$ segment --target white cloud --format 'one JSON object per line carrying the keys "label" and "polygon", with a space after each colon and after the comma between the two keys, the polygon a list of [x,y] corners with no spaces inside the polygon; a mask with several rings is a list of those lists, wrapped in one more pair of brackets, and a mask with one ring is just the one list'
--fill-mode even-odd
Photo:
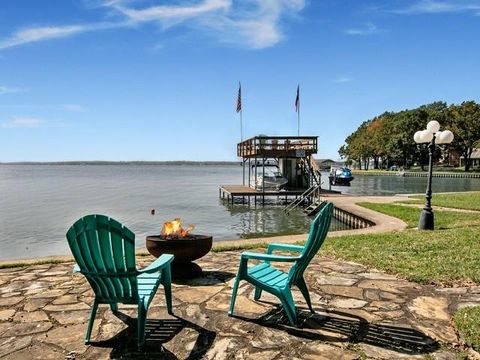
{"label": "white cloud", "polygon": [[181,5],[155,6],[139,9],[129,7],[120,0],[107,4],[127,17],[130,22],[141,23],[154,22],[166,27],[174,26],[189,21],[195,28],[205,31],[222,42],[231,43],[258,49],[273,46],[282,40],[284,36],[280,28],[280,23],[283,17],[296,14],[304,8],[306,0],[249,0],[245,1],[219,0],[205,0],[194,5],[189,2],[185,2]]}
{"label": "white cloud", "polygon": [[11,36],[0,41],[0,50],[31,43],[53,39],[65,38],[85,32],[101,30],[127,26],[129,24],[123,23],[108,23],[102,22],[100,23],[96,23],[81,25],[50,26],[31,27],[20,30],[12,34]]}
{"label": "white cloud", "polygon": [[341,75],[334,79],[333,80],[334,83],[348,83],[353,81],[354,79],[352,77],[345,75]]}
{"label": "white cloud", "polygon": [[67,26],[33,27],[18,31],[12,35],[8,38],[0,41],[0,49],[3,49],[28,43],[57,38],[66,37],[82,32],[86,31],[87,27],[80,25],[71,25]]}
{"label": "white cloud", "polygon": [[421,0],[416,2],[410,6],[402,9],[398,9],[393,11],[394,13],[403,14],[438,14],[443,13],[466,12],[472,12],[476,14],[476,15],[480,15],[480,0]]}
{"label": "white cloud", "polygon": [[202,19],[202,24],[215,36],[221,41],[234,44],[245,45],[250,48],[259,49],[273,46],[284,39],[284,34],[281,28],[283,18],[290,16],[294,16],[304,8],[305,4],[305,0],[250,0],[251,7],[245,8],[234,7],[226,15],[219,17]]}
{"label": "white cloud", "polygon": [[38,128],[43,126],[47,123],[45,121],[37,118],[22,117],[18,117],[11,120],[1,123],[0,124],[0,128]]}
{"label": "white cloud", "polygon": [[120,19],[115,22],[104,22],[75,25],[51,26],[39,26],[29,27],[16,31],[8,37],[0,40],[0,50],[31,43],[53,39],[65,38],[86,32],[117,28],[129,27],[136,25],[152,23],[161,25],[164,29],[170,27],[184,24],[190,26],[195,32],[199,30],[210,35],[219,41],[257,49],[274,46],[284,38],[282,27],[284,19],[297,15],[305,6],[305,0],[183,0],[175,5],[157,5],[146,7],[134,7],[135,2],[128,0],[84,0],[88,9],[108,9],[110,18],[115,16]]}
{"label": "white cloud", "polygon": [[142,9],[135,9],[124,6],[121,1],[109,2],[105,4],[116,9],[125,15],[131,20],[135,22],[146,22],[169,19],[182,20],[198,17],[216,11],[228,11],[232,5],[231,0],[205,0],[204,2],[192,5],[193,4],[188,4],[181,6],[166,5],[154,6]]}
{"label": "white cloud", "polygon": [[24,92],[26,90],[24,89],[17,88],[6,86],[0,86],[0,95],[12,93]]}
{"label": "white cloud", "polygon": [[371,35],[379,32],[379,31],[378,27],[374,24],[370,22],[366,23],[362,26],[357,28],[353,28],[345,29],[344,32],[345,34],[350,35],[356,36],[361,35]]}

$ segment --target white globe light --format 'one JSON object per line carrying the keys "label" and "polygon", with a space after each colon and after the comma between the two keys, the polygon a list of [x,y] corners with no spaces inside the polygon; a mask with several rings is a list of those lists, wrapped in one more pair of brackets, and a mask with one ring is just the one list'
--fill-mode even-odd
{"label": "white globe light", "polygon": [[414,139],[415,143],[422,143],[421,138],[421,131],[417,131],[414,135]]}
{"label": "white globe light", "polygon": [[442,131],[438,131],[440,132],[435,133],[435,143],[439,145],[444,144],[442,137],[443,132]]}
{"label": "white globe light", "polygon": [[441,132],[439,139],[440,140],[439,144],[448,144],[452,142],[454,138],[454,137],[453,133],[449,130],[446,130]]}
{"label": "white globe light", "polygon": [[434,121],[430,121],[427,125],[427,130],[428,130],[433,133],[438,132],[440,129],[440,125],[438,121],[432,120]]}
{"label": "white globe light", "polygon": [[427,130],[422,130],[421,133],[420,137],[421,143],[428,143],[432,141],[433,137],[433,133],[431,131]]}

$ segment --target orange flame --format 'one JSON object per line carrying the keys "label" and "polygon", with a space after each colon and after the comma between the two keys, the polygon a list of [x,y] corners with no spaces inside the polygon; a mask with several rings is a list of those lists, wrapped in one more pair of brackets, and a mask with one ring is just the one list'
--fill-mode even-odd
{"label": "orange flame", "polygon": [[185,230],[182,226],[182,220],[179,218],[177,218],[172,221],[168,221],[164,223],[161,231],[161,235],[164,240],[168,238],[173,239],[183,238],[187,237],[190,232],[194,229],[194,225],[189,224]]}

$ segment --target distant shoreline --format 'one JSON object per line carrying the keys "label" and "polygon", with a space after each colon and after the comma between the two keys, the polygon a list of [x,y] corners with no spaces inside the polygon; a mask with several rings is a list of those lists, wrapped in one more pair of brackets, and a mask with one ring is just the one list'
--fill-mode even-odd
{"label": "distant shoreline", "polygon": [[0,165],[194,165],[198,166],[211,165],[219,166],[236,165],[242,164],[238,161],[70,161],[48,162],[31,162],[27,161],[25,162],[0,162]]}

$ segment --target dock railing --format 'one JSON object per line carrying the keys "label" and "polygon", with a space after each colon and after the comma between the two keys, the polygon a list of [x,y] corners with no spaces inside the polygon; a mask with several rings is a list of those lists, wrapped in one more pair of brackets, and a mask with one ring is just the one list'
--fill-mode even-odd
{"label": "dock railing", "polygon": [[283,156],[304,157],[312,154],[316,154],[318,150],[318,137],[314,136],[256,136],[237,144],[237,155],[240,157],[252,157],[259,156],[272,157]]}
{"label": "dock railing", "polygon": [[316,198],[320,199],[320,193],[321,189],[320,185],[313,185],[302,194],[296,199],[284,208],[284,211],[287,215],[292,211],[299,206],[306,200],[310,198],[316,199]]}

